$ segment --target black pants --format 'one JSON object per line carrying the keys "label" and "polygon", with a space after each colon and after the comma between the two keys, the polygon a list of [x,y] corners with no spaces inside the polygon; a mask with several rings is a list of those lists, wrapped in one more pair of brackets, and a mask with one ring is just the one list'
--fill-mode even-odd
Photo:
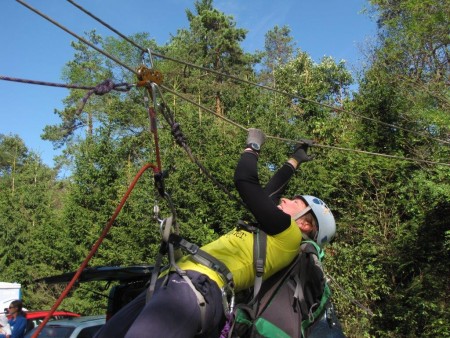
{"label": "black pants", "polygon": [[140,338],[153,337],[182,338],[195,337],[201,328],[204,332],[197,337],[219,337],[225,318],[223,309],[221,292],[216,283],[204,275],[194,271],[186,271],[195,287],[204,297],[206,302],[206,316],[203,328],[202,326],[200,309],[198,305],[196,295],[184,279],[176,273],[171,273],[167,284],[161,287],[162,279],[158,280],[156,290],[149,302],[145,302],[146,292],[142,293],[113,316],[97,334],[97,338]]}

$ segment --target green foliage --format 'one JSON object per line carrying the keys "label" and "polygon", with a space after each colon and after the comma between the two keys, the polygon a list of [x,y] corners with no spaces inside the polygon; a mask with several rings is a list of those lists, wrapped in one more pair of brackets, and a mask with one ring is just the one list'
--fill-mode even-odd
{"label": "green foliage", "polygon": [[64,182],[57,182],[55,171],[45,166],[37,155],[29,151],[19,137],[10,137],[2,136],[0,144],[0,157],[4,160],[0,177],[0,189],[2,193],[0,197],[0,240],[3,244],[0,248],[0,273],[2,281],[19,282],[24,286],[24,293],[29,305],[39,304],[38,297],[28,289],[34,279],[43,275],[53,274],[67,269],[67,237],[64,232],[64,228],[58,220],[61,210],[59,199],[65,188]]}
{"label": "green foliage", "polygon": [[[450,233],[448,227],[450,192],[450,170],[445,166],[389,159],[333,149],[340,147],[448,163],[450,149],[444,141],[449,139],[448,71],[443,63],[448,47],[446,3],[428,0],[371,1],[380,16],[380,41],[361,79],[358,92],[349,95],[353,80],[345,64],[327,56],[315,64],[307,53],[295,49],[289,29],[276,27],[266,34],[266,50],[252,55],[244,53],[240,45],[247,32],[236,27],[234,19],[215,9],[211,0],[195,1],[195,13],[188,10],[189,29],[180,29],[166,46],[159,46],[143,32],[132,37],[139,45],[160,51],[176,59],[259,83],[276,85],[278,93],[245,84],[238,84],[226,77],[165,59],[157,60],[155,66],[165,75],[164,86],[209,109],[205,111],[172,94],[164,93],[164,102],[171,110],[189,146],[188,153],[174,142],[170,127],[158,111],[157,131],[162,169],[169,173],[164,182],[176,213],[176,223],[182,235],[199,244],[205,244],[234,227],[236,220],[247,215],[233,186],[234,168],[247,135],[244,130],[219,118],[225,117],[245,128],[259,127],[269,136],[259,160],[260,179],[264,184],[291,152],[297,139],[315,139],[314,161],[304,164],[289,185],[287,195],[306,194],[319,196],[330,206],[337,220],[338,230],[336,239],[327,249],[326,269],[332,280],[333,300],[348,337],[450,337],[448,308],[449,276]],[[71,174],[68,180],[58,180],[55,171],[43,165],[37,155],[29,151],[19,137],[0,136],[0,237],[5,246],[0,246],[0,273],[4,281],[20,281],[24,286],[26,306],[33,309],[50,307],[65,287],[32,283],[34,279],[77,269],[101,234],[139,170],[147,163],[157,164],[157,149],[149,126],[145,88],[136,88],[127,93],[112,92],[102,96],[91,96],[83,110],[78,112],[80,101],[86,92],[72,90],[58,113],[62,123],[45,128],[44,138],[64,147],[64,162],[70,164]],[[147,170],[139,180],[90,265],[128,265],[154,262],[160,243],[159,220],[171,214],[170,204],[160,197],[154,186],[154,172]],[[68,62],[63,75],[67,82],[95,86],[110,77],[115,83],[137,80],[109,60],[79,43],[74,43],[74,59]],[[62,304],[62,308],[86,314],[104,313],[107,292],[102,282],[75,288]],[[142,63],[140,52],[124,41],[90,32],[88,39],[132,67]],[[157,216],[153,211],[156,204],[161,209]]]}

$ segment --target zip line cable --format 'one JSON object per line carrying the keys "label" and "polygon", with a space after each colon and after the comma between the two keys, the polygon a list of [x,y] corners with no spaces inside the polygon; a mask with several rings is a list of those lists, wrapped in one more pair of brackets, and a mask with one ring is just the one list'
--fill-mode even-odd
{"label": "zip line cable", "polygon": [[[305,102],[312,103],[341,113],[345,113],[388,127],[394,128],[443,143],[450,144],[450,141],[443,140],[420,132],[411,130],[403,127],[378,120],[373,118],[367,117],[345,109],[328,104],[309,99],[271,87],[240,78],[234,75],[222,73],[218,71],[191,63],[166,56],[153,51],[151,51],[152,54],[161,58],[211,73],[229,78],[236,81],[254,86],[281,94],[292,98],[301,100]],[[66,0],[70,3],[103,25],[140,50],[144,53],[148,51],[148,50],[137,44],[137,43],[120,32],[72,0]]]}
{"label": "zip line cable", "polygon": [[112,31],[131,44],[142,51],[142,52],[146,52],[147,50],[139,45],[131,39],[126,36],[93,14],[74,1],[70,0],[66,0],[70,3],[82,11],[86,14],[94,19]]}
{"label": "zip line cable", "polygon": [[[151,51],[153,55],[172,61],[176,62],[212,73],[230,78],[237,81],[272,91],[311,103],[325,107],[332,110],[338,111],[342,113],[347,113],[376,123],[408,132],[443,143],[450,144],[450,141],[443,140],[398,126],[354,113],[346,110],[342,108],[319,102],[305,98],[296,96],[292,94],[270,87],[239,78],[235,76],[223,73],[187,62],[179,60]],[[76,34],[38,10],[21,0],[15,0],[52,23],[99,52],[133,73],[137,76],[137,72],[117,59],[80,36]],[[127,41],[132,44],[143,52],[148,52],[148,50],[140,46],[136,43],[105,22],[86,10],[81,6],[77,4],[72,0],[66,0],[84,12]]]}
{"label": "zip line cable", "polygon": [[[334,150],[346,151],[394,159],[415,162],[419,162],[428,164],[432,164],[450,166],[450,164],[433,161],[412,158],[408,158],[394,155],[385,154],[366,151],[355,149],[333,146],[315,143],[311,146],[322,148],[336,149]],[[79,89],[92,91],[96,93],[95,91],[98,87],[64,84],[49,82],[24,79],[17,78],[0,75],[0,80],[39,85],[75,89]],[[160,85],[164,90],[194,105],[203,110],[208,112],[225,121],[245,131],[249,130],[241,125],[229,119],[222,115],[218,114],[213,110],[203,106],[188,98],[174,91],[167,87]],[[113,89],[124,92],[135,86],[125,83],[115,84]],[[299,141],[291,139],[284,138],[276,136],[266,135],[267,138],[273,139],[286,142],[294,143]],[[200,168],[207,176],[211,176],[202,165],[197,164]],[[196,163],[198,162],[188,150],[187,152],[189,157]],[[83,98],[83,107],[86,102],[87,98]],[[82,110],[81,106],[78,110]]]}
{"label": "zip line cable", "polygon": [[[15,0],[17,1],[34,12],[41,16],[65,31],[99,52],[105,56],[118,63],[118,64],[134,73],[136,75],[138,75],[138,72],[124,64],[101,49],[97,47],[85,39],[79,36],[65,27],[49,17],[21,0]],[[212,176],[209,172],[197,159],[192,153],[190,149],[186,146],[187,147],[183,147],[187,153],[189,157],[200,169],[204,174],[208,177],[222,190],[228,195],[240,203],[242,203],[233,195],[221,184]],[[85,89],[93,90],[92,87],[86,87]],[[228,123],[233,123],[233,121],[226,119]],[[203,107],[201,108],[211,112],[212,111]],[[167,90],[169,88],[164,88]]]}
{"label": "zip line cable", "polygon": [[[400,160],[413,162],[417,162],[429,164],[441,165],[450,167],[450,163],[438,162],[434,161],[410,158],[394,155],[385,154],[347,148],[321,144],[313,143],[312,145],[313,147],[326,148],[338,150],[343,151],[348,151],[356,153],[378,156],[388,158]],[[204,110],[213,114],[219,118],[231,123],[236,126],[243,130],[248,131],[248,129],[232,121],[208,108],[204,107],[192,100],[164,86],[160,86],[170,93],[177,96],[182,99]],[[291,139],[274,136],[266,134],[266,138],[287,142],[294,143],[298,143],[298,140]]]}
{"label": "zip line cable", "polygon": [[[89,46],[134,74],[138,76],[138,72],[134,69],[126,65],[116,58],[70,30],[57,22],[38,10],[21,0],[15,0],[18,2],[55,25]],[[439,165],[450,166],[450,163],[446,163],[426,160],[409,158],[398,156],[365,151],[333,146],[314,143],[313,146],[353,152],[384,157],[393,159]],[[172,94],[179,97],[184,100],[242,129],[248,132],[248,129],[221,115],[201,105],[170,89],[165,86],[161,85],[162,88]],[[245,80],[244,80],[202,67],[194,65],[191,66],[222,75],[231,77],[231,78],[268,89],[273,90],[270,87],[264,86]],[[296,143],[298,140],[289,139],[268,135],[266,134],[267,138]],[[151,52],[153,54],[165,58],[165,56]],[[183,63],[183,61],[172,59],[173,61]],[[324,105],[332,109],[337,109],[329,105]],[[323,105],[323,104],[310,100],[310,102]],[[339,108],[341,111],[346,112],[345,110]],[[397,126],[391,125],[390,126],[398,128]],[[283,92],[279,91],[277,92],[288,94]],[[72,3],[72,0],[67,0]],[[137,47],[142,50],[142,47]]]}
{"label": "zip line cable", "polygon": [[118,64],[136,75],[138,75],[137,71],[126,65],[116,58],[101,49],[88,41],[57,22],[51,18],[30,5],[22,0],[15,0],[29,9],[42,17],[63,30],[89,46]]}

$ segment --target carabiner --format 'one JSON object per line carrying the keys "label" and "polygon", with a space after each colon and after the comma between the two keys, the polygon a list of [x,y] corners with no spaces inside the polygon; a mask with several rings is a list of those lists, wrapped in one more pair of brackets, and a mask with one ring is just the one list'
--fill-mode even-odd
{"label": "carabiner", "polygon": [[148,50],[142,52],[141,54],[142,58],[141,60],[143,65],[145,65],[146,64],[145,55],[147,53],[149,57],[149,68],[153,68],[154,66],[154,64],[151,49],[149,48],[146,49]]}
{"label": "carabiner", "polygon": [[151,92],[152,96],[152,99],[155,111],[158,111],[158,106],[156,97],[157,95],[157,90],[159,90],[158,86],[155,82],[151,82],[150,85]]}

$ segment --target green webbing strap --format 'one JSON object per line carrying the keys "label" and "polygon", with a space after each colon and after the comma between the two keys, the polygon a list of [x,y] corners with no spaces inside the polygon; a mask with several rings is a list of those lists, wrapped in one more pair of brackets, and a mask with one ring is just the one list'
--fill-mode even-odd
{"label": "green webbing strap", "polygon": [[[317,307],[315,311],[309,314],[308,318],[302,321],[301,325],[302,337],[305,337],[305,331],[319,316],[324,310],[327,302],[331,295],[331,291],[326,281],[325,282],[324,290],[323,292],[319,306]],[[312,253],[317,255],[320,263],[321,263],[325,255],[324,251],[320,247],[316,242],[308,240],[304,240],[306,241],[302,241],[301,247],[302,251],[307,244],[312,244],[317,251]]]}
{"label": "green webbing strap", "polygon": [[316,251],[316,255],[318,256],[320,262],[322,262],[323,258],[324,258],[325,254],[324,250],[315,242],[311,240],[303,240],[301,243],[301,247],[302,247],[307,244],[311,244],[315,247]]}
{"label": "green webbing strap", "polygon": [[331,291],[327,283],[325,285],[323,294],[320,303],[319,307],[305,320],[303,320],[301,325],[302,337],[305,337],[305,331],[319,316],[322,313],[326,306],[326,304],[331,295]]}

